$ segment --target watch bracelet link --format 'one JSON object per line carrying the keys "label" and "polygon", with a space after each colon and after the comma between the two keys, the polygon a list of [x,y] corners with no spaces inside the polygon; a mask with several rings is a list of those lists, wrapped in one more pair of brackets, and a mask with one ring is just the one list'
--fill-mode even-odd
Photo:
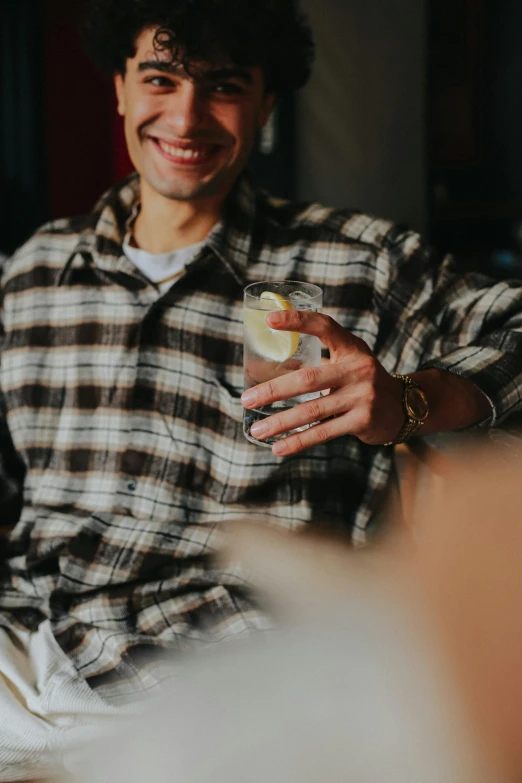
{"label": "watch bracelet link", "polygon": [[408,412],[406,404],[406,394],[409,388],[421,388],[409,375],[400,375],[392,373],[392,377],[402,381],[403,387],[402,402],[406,419],[398,434],[394,440],[383,445],[390,446],[399,445],[414,437],[425,421],[412,418]]}

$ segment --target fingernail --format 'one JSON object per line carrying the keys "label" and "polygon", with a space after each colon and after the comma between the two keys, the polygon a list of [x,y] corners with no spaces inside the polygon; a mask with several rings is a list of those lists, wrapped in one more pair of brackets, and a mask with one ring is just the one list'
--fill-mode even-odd
{"label": "fingernail", "polygon": [[284,441],[280,441],[273,445],[273,453],[276,455],[281,455],[285,453],[287,449],[286,445]]}
{"label": "fingernail", "polygon": [[257,398],[257,392],[253,390],[248,390],[242,395],[241,400],[242,403],[247,406],[252,405],[256,402]]}
{"label": "fingernail", "polygon": [[264,422],[258,422],[251,427],[251,434],[255,437],[261,437],[267,433],[269,428]]}

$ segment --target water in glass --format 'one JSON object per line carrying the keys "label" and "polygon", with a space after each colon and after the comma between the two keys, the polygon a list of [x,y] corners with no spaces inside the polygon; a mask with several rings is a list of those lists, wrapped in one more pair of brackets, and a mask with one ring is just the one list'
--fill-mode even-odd
{"label": "water in glass", "polygon": [[[253,284],[245,289],[244,328],[244,354],[245,390],[257,385],[305,367],[314,367],[321,364],[321,342],[314,336],[270,329],[265,322],[269,312],[293,309],[318,312],[322,309],[322,292],[320,288],[311,284],[288,281],[279,283],[266,282]],[[244,410],[244,433],[246,438],[257,445],[269,447],[282,437],[286,437],[289,433],[260,441],[256,440],[250,433],[253,424],[275,414],[321,395],[317,393],[300,395],[252,410]]]}

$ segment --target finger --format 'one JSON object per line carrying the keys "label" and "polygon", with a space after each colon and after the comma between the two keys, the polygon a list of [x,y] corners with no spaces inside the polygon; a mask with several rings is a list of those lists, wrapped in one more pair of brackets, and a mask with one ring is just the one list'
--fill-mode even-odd
{"label": "finger", "polygon": [[290,456],[302,452],[315,446],[323,444],[347,434],[352,434],[358,430],[357,415],[354,411],[337,418],[328,420],[314,426],[302,432],[291,435],[277,442],[272,448],[273,453],[277,456]]}
{"label": "finger", "polygon": [[244,407],[253,408],[311,393],[318,392],[347,385],[355,380],[355,373],[351,372],[350,362],[346,361],[341,364],[334,363],[315,367],[308,367],[292,372],[258,385],[247,390],[242,396],[241,401]]}
{"label": "finger", "polygon": [[350,356],[345,356],[342,361],[334,362],[314,367],[304,367],[297,371],[292,372],[253,387],[247,390],[242,396],[241,401],[244,407],[252,408],[316,392],[325,392],[343,387],[350,387],[363,383],[373,386],[378,368],[374,358],[369,354],[354,353]]}
{"label": "finger", "polygon": [[363,341],[344,328],[330,317],[319,313],[291,310],[293,311],[279,311],[270,313],[266,320],[268,326],[273,329],[285,331],[293,331],[318,337],[323,344],[332,352],[355,350],[360,349],[362,344],[368,350]]}
{"label": "finger", "polygon": [[322,397],[303,403],[285,411],[280,412],[269,417],[265,420],[252,426],[251,433],[256,439],[263,440],[304,426],[313,424],[338,415],[343,414],[350,410],[356,402],[355,397],[352,401],[343,390],[343,394],[335,393],[326,397]]}
{"label": "finger", "polygon": [[[324,367],[324,365],[329,365],[330,363],[330,358],[328,357],[322,356],[321,359],[321,363]],[[326,389],[322,389],[321,392],[322,395],[325,396],[330,394],[332,390],[333,389],[330,388]]]}

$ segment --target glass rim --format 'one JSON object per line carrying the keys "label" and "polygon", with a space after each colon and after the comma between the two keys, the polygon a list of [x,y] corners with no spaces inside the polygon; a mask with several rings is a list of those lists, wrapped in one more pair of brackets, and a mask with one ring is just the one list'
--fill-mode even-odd
{"label": "glass rim", "polygon": [[266,290],[270,290],[269,287],[272,286],[276,287],[281,286],[299,286],[308,288],[312,298],[314,299],[325,296],[324,295],[323,289],[315,284],[306,281],[288,280],[277,281],[271,280],[266,281],[258,281],[251,283],[244,288],[244,295],[254,299],[260,299],[260,295],[252,294],[250,290],[258,286],[266,286]]}

